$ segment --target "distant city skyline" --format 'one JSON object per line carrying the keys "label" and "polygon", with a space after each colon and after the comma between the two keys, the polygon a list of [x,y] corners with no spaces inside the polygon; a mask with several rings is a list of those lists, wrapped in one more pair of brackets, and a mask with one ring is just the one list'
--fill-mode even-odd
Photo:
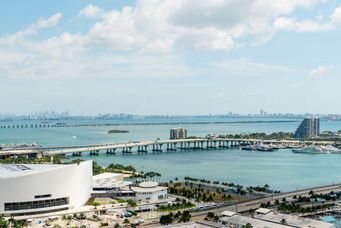
{"label": "distant city skyline", "polygon": [[327,117],[331,119],[341,119],[341,114],[335,113],[325,113],[327,114],[319,113],[269,113],[262,109],[257,113],[236,113],[231,111],[224,113],[220,113],[214,114],[210,113],[202,114],[148,114],[124,113],[122,112],[116,113],[98,113],[93,115],[87,114],[80,114],[76,115],[67,111],[59,112],[53,110],[49,111],[40,111],[36,112],[19,114],[7,113],[0,113],[0,120],[4,120],[14,118],[34,119],[63,118],[85,117],[105,119],[118,118],[126,119],[130,118],[149,117],[189,117],[191,116],[206,117],[261,117],[297,118],[316,117]]}
{"label": "distant city skyline", "polygon": [[0,90],[1,112],[23,114],[43,110],[67,110],[74,115],[95,115],[99,113],[116,113],[188,115],[222,114],[233,110],[237,113],[258,113],[261,108],[270,113],[341,113],[339,86],[341,82],[340,55],[341,19],[341,3],[337,0],[254,0],[232,1],[176,0],[172,1],[154,0],[107,0],[41,1],[4,0],[0,9]]}

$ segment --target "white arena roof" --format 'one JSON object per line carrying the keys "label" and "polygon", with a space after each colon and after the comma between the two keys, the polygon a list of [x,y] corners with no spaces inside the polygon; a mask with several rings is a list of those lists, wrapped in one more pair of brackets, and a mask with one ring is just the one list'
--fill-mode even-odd
{"label": "white arena roof", "polygon": [[93,176],[92,180],[92,184],[93,188],[121,188],[132,184],[132,182],[128,181],[122,181],[117,179],[121,177],[123,178],[124,174],[112,173],[103,173],[98,175]]}
{"label": "white arena roof", "polygon": [[10,178],[28,175],[44,172],[61,168],[65,167],[66,165],[46,164],[0,164],[0,178]]}
{"label": "white arena roof", "polygon": [[107,172],[103,173],[96,175],[93,176],[93,180],[109,179],[117,178],[125,176],[123,175],[125,174],[117,173],[112,173]]}

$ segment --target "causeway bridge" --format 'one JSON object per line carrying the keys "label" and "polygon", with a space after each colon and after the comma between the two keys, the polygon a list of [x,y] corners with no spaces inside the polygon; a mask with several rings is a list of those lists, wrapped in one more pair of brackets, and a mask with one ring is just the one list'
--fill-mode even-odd
{"label": "causeway bridge", "polygon": [[[3,148],[0,152],[0,158],[4,158],[18,156],[38,157],[42,156],[65,155],[80,156],[83,154],[95,155],[104,154],[113,155],[119,152],[124,154],[141,153],[146,153],[150,152],[157,153],[165,152],[184,151],[206,150],[219,149],[239,148],[239,147],[247,145],[252,145],[260,143],[271,145],[280,145],[285,147],[296,146],[301,146],[312,143],[311,141],[306,142],[295,140],[271,140],[249,139],[221,138],[197,138],[193,139],[162,140],[146,141],[131,141],[124,143],[104,144],[100,144],[80,146],[51,147],[21,148]],[[318,141],[313,143],[320,145],[331,145],[333,142]]]}

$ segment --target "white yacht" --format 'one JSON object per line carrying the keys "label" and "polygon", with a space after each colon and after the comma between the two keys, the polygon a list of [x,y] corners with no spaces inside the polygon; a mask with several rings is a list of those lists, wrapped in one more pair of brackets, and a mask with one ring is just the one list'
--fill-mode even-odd
{"label": "white yacht", "polygon": [[314,154],[323,154],[336,153],[340,153],[341,151],[341,150],[338,149],[332,146],[309,146],[305,147],[291,150],[295,153],[299,153]]}
{"label": "white yacht", "polygon": [[273,152],[274,150],[274,148],[272,146],[266,145],[262,143],[256,145],[256,149],[257,151],[268,152]]}

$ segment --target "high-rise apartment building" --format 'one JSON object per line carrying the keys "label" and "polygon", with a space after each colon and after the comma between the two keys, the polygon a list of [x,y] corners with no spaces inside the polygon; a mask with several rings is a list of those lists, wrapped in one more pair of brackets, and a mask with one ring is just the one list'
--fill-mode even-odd
{"label": "high-rise apartment building", "polygon": [[183,139],[187,138],[187,129],[183,128],[172,128],[170,131],[170,137],[171,141],[173,139]]}
{"label": "high-rise apartment building", "polygon": [[302,139],[314,137],[318,137],[320,133],[320,119],[318,118],[305,118],[301,123],[297,129],[294,135],[295,138]]}

